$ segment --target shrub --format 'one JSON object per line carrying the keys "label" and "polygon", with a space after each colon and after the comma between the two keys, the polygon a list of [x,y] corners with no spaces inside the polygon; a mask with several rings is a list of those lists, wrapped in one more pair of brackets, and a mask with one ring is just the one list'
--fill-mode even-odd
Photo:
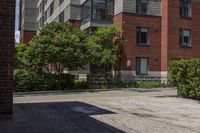
{"label": "shrub", "polygon": [[136,86],[138,88],[159,88],[160,87],[161,88],[168,87],[168,85],[160,82],[161,81],[141,81],[143,82],[138,82]]}
{"label": "shrub", "polygon": [[[66,89],[73,89],[74,88],[74,84],[75,76],[70,74],[62,74],[61,77],[61,88]],[[57,83],[59,81],[57,80],[56,80]],[[58,75],[57,78],[58,79]]]}
{"label": "shrub", "polygon": [[100,84],[93,87],[103,89],[112,88],[147,88],[145,89],[150,88],[162,88],[169,87],[169,85],[164,83],[162,83],[159,81],[138,81],[140,82],[128,83],[116,83],[104,84]]}
{"label": "shrub", "polygon": [[88,88],[87,83],[87,81],[79,80],[75,80],[74,83],[74,87],[77,89],[87,89]]}
{"label": "shrub", "polygon": [[170,80],[172,84],[177,86],[179,90],[179,94],[184,97],[189,98],[200,98],[200,59],[189,59],[185,60],[181,59],[183,60],[174,60],[170,62],[169,68]]}
{"label": "shrub", "polygon": [[33,91],[40,91],[53,90],[55,87],[55,81],[54,77],[50,74],[42,73],[31,72],[23,70],[16,70],[14,73],[14,91],[18,92]]}
{"label": "shrub", "polygon": [[[58,88],[58,80],[60,83],[61,88],[65,89],[65,88],[69,89],[74,88],[74,83],[75,77],[72,75],[68,74],[64,74],[60,76],[57,75],[44,73],[42,72],[32,72],[24,70],[16,70],[14,73],[14,85],[15,89],[14,91],[18,92],[35,91],[41,91],[56,90],[54,89]],[[59,80],[59,76],[61,79],[62,80]]]}

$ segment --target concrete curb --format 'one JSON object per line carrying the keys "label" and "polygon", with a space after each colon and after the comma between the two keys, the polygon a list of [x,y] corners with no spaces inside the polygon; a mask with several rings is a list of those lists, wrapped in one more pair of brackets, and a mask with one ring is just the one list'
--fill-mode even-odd
{"label": "concrete curb", "polygon": [[94,89],[78,90],[65,90],[49,91],[43,91],[27,92],[14,92],[13,96],[14,95],[15,96],[30,95],[35,95],[50,94],[57,94],[72,93],[77,93],[92,92],[90,93],[95,92],[111,91],[115,91],[122,90],[129,91],[144,92],[153,92],[165,90],[173,90],[177,88],[152,88],[148,89],[140,88],[113,88],[111,89]]}

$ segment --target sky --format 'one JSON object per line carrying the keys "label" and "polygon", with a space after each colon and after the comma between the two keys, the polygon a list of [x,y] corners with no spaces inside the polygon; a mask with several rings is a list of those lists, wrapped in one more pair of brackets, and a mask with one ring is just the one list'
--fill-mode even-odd
{"label": "sky", "polygon": [[15,41],[18,42],[19,42],[19,40],[20,32],[18,31],[19,21],[19,1],[21,0],[16,0],[16,13],[15,26]]}

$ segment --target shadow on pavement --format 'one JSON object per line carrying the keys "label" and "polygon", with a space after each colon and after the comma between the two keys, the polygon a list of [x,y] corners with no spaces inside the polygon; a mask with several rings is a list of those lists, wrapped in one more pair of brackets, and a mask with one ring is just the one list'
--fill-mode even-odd
{"label": "shadow on pavement", "polygon": [[93,118],[90,116],[99,115],[105,115],[114,114],[116,113],[94,106],[86,103],[78,102],[56,102],[52,103],[35,103],[19,104],[15,104],[14,107],[14,114],[12,120],[0,120],[0,133],[124,133],[124,131],[122,131],[116,128]]}

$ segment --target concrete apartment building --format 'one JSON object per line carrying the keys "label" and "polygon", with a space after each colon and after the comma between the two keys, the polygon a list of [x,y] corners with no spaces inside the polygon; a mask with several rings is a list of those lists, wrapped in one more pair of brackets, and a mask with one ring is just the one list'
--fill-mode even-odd
{"label": "concrete apartment building", "polygon": [[[171,59],[200,57],[200,23],[200,0],[37,0],[21,0],[24,1],[34,1],[34,7],[31,9],[35,9],[35,4],[37,4],[37,16],[34,21],[37,19],[37,28],[35,28],[35,32],[44,25],[53,21],[64,22],[70,22],[75,27],[85,30],[89,34],[98,27],[105,26],[114,23],[121,27],[122,31],[122,35],[126,41],[126,45],[123,46],[119,67],[121,74],[122,81],[130,81],[135,80],[136,77],[156,77],[164,81],[167,80],[168,73],[167,70],[168,64]],[[29,15],[21,16],[21,20],[26,19],[23,21],[29,21],[27,16],[34,16],[32,11]],[[22,33],[22,41],[30,40],[29,37],[29,33],[27,39]],[[25,5],[25,10],[28,8],[22,1],[22,7]],[[27,26],[24,29],[20,28],[26,31]]]}

